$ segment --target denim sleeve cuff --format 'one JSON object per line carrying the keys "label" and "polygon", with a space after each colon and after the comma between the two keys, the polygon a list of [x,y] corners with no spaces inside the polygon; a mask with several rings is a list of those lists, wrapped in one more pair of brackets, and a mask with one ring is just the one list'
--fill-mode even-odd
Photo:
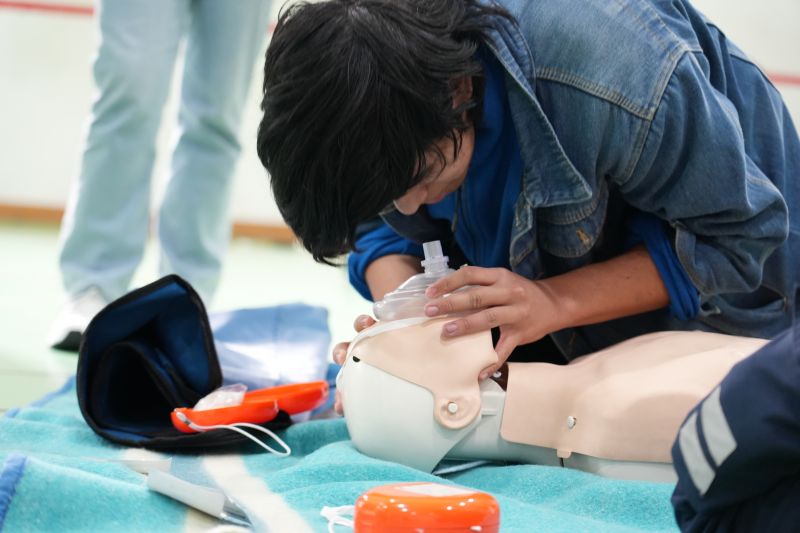
{"label": "denim sleeve cuff", "polygon": [[351,285],[367,300],[373,300],[371,293],[365,278],[365,272],[370,263],[383,256],[395,254],[423,257],[422,247],[398,235],[384,223],[360,236],[356,242],[357,251],[350,254],[348,258],[348,272]]}
{"label": "denim sleeve cuff", "polygon": [[629,220],[628,248],[643,243],[648,251],[664,283],[670,298],[670,313],[675,317],[681,320],[688,320],[698,315],[700,305],[699,293],[690,280],[672,247],[662,221],[655,216],[643,213],[635,213]]}

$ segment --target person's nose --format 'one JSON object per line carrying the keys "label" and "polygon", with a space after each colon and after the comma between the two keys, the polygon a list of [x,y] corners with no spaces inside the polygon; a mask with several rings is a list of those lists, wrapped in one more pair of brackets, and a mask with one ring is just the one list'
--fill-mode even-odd
{"label": "person's nose", "polygon": [[394,205],[399,212],[405,215],[413,215],[425,201],[427,193],[427,187],[421,184],[418,184],[410,189],[402,196],[394,200]]}

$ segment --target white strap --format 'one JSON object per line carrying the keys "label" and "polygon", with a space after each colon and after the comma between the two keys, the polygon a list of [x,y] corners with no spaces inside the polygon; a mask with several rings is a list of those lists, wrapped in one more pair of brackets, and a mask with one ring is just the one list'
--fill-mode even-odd
{"label": "white strap", "polygon": [[335,507],[324,506],[319,514],[328,520],[328,529],[329,533],[335,533],[335,526],[340,525],[352,529],[354,526],[353,516],[355,507],[354,505],[347,505],[343,506]]}
{"label": "white strap", "polygon": [[433,471],[432,474],[438,476],[465,471],[490,463],[492,461],[486,460],[477,460],[475,461],[467,462],[456,464],[452,466],[446,467],[442,467]]}
{"label": "white strap", "polygon": [[[178,418],[192,429],[199,431],[206,431],[214,429],[228,429],[236,432],[244,436],[257,444],[270,453],[283,457],[291,455],[291,448],[272,431],[264,427],[253,424],[243,422],[229,425],[212,425],[206,426],[198,424],[192,421],[183,412],[176,412]],[[266,434],[282,447],[284,451],[274,449],[244,430],[239,427],[245,427]]]}

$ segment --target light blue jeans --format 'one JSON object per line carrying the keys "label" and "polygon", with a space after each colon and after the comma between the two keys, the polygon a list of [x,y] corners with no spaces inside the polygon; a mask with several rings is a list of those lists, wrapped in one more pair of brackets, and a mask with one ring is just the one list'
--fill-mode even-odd
{"label": "light blue jeans", "polygon": [[98,14],[101,39],[93,70],[98,92],[94,103],[81,169],[68,200],[61,235],[60,267],[66,292],[74,296],[95,285],[109,300],[124,294],[142,257],[148,234],[151,187],[156,138],[180,42],[186,38],[186,55],[182,76],[177,140],[172,155],[168,185],[157,215],[161,274],[176,273],[191,282],[207,302],[214,293],[230,236],[229,199],[235,164],[240,153],[239,126],[256,59],[266,36],[270,9],[270,0],[101,0]]}

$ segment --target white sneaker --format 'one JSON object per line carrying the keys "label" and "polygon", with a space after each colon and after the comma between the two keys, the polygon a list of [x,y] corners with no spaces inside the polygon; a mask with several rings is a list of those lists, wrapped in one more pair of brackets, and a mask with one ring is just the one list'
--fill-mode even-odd
{"label": "white sneaker", "polygon": [[78,351],[82,337],[84,331],[93,317],[109,303],[96,287],[90,287],[88,290],[70,299],[65,305],[51,326],[48,335],[48,344],[53,348],[66,351]]}

